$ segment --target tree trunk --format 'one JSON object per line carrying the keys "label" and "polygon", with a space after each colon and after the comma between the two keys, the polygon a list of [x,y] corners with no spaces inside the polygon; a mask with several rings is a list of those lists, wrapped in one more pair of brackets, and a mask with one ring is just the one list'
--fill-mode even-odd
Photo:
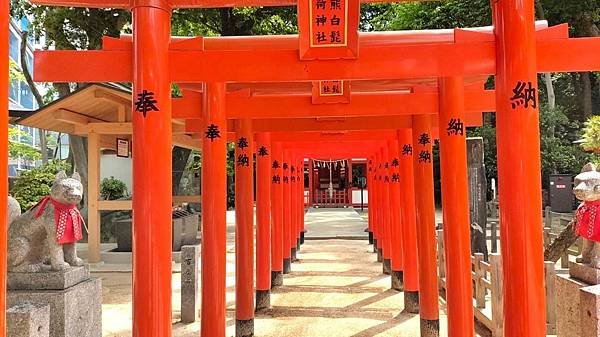
{"label": "tree trunk", "polygon": [[585,71],[584,73],[580,73],[580,77],[582,93],[581,98],[582,120],[586,120],[593,115],[592,100],[592,89],[590,77],[590,73]]}
{"label": "tree trunk", "polygon": [[88,155],[87,150],[87,140],[85,137],[70,135],[69,139],[70,149],[71,154],[72,152],[74,163],[74,170],[80,174],[84,194],[82,214],[87,214],[88,198],[88,166],[87,159]]}
{"label": "tree trunk", "polygon": [[[22,39],[20,48],[21,66],[22,71],[26,81],[39,107],[43,107],[44,105],[43,99],[36,86],[32,78],[27,61],[27,46],[28,32],[24,31],[20,33]],[[41,159],[43,164],[48,163],[47,139],[45,130],[38,129],[38,133],[40,140]]]}
{"label": "tree trunk", "polygon": [[[548,98],[548,106],[550,110],[554,110],[556,105],[556,98],[553,85],[552,78],[550,73],[544,73],[545,86],[546,86]],[[543,5],[541,0],[536,0],[535,2],[536,14],[537,18],[541,20],[546,20]]]}
{"label": "tree trunk", "polygon": [[579,236],[575,232],[575,222],[573,219],[555,240],[545,249],[544,254],[544,260],[547,261],[557,262],[566,251],[575,243]]}
{"label": "tree trunk", "polygon": [[551,73],[544,73],[544,78],[547,92],[548,100],[548,106],[550,110],[554,110],[556,106],[556,97],[554,89],[553,84]]}

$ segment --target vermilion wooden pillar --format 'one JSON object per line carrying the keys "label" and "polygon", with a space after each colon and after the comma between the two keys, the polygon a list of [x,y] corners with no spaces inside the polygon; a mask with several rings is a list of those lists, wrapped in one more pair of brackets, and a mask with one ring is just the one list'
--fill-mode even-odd
{"label": "vermilion wooden pillar", "polygon": [[367,161],[367,170],[366,174],[367,182],[368,204],[367,202],[368,218],[368,223],[369,243],[372,244],[374,243],[373,228],[373,214],[375,211],[373,205],[373,166],[372,157],[369,157]]}
{"label": "vermilion wooden pillar", "polygon": [[304,215],[304,161],[302,157],[298,157],[296,175],[297,187],[296,191],[297,197],[297,219],[296,240],[297,250],[301,249],[300,248],[301,241],[302,235],[301,237]]}
{"label": "vermilion wooden pillar", "polygon": [[271,217],[272,221],[271,252],[271,279],[272,287],[283,285],[283,237],[284,233],[283,226],[283,171],[282,167],[283,159],[282,145],[279,143],[272,143],[273,151],[271,161],[272,161],[271,180]]}
{"label": "vermilion wooden pillar", "polygon": [[381,203],[382,199],[381,185],[382,185],[382,171],[383,166],[381,160],[381,155],[379,149],[375,153],[375,185],[374,183],[375,191],[375,203],[374,203],[376,211],[375,214],[375,223],[374,221],[375,229],[376,246],[377,260],[379,262],[383,262],[383,244],[384,240],[383,235],[383,220]]}
{"label": "vermilion wooden pillar", "polygon": [[538,337],[546,335],[546,321],[543,252],[543,234],[541,208],[541,171],[538,91],[536,65],[536,36],[534,26],[534,0],[500,0],[492,2],[496,41],[496,106],[498,169],[501,232],[504,290],[504,336],[509,337],[525,336]]}
{"label": "vermilion wooden pillar", "polygon": [[[133,17],[133,44],[134,64],[132,121],[133,127],[133,228],[132,232],[133,240],[133,337],[171,336],[171,305],[172,197],[171,153],[172,149],[171,108],[171,92],[169,72],[170,8],[146,5],[135,5],[132,9]],[[217,333],[211,336],[220,337]]]}
{"label": "vermilion wooden pillar", "polygon": [[307,207],[311,208],[313,206],[314,194],[313,178],[314,172],[313,160],[309,158],[308,165],[308,187],[309,191],[308,192],[308,196],[309,198]]}
{"label": "vermilion wooden pillar", "polygon": [[399,145],[396,150],[400,164],[399,170],[401,183],[400,196],[401,203],[402,239],[404,270],[403,269],[404,285],[404,310],[410,313],[417,314],[419,311],[419,283],[418,256],[415,201],[415,198],[412,130],[407,128],[398,130],[398,141]]}
{"label": "vermilion wooden pillar", "polygon": [[400,186],[400,171],[398,153],[398,140],[390,140],[388,143],[389,153],[388,157],[390,182],[389,183],[389,191],[390,205],[389,209],[390,215],[390,231],[392,251],[391,252],[391,288],[399,291],[403,290],[403,265],[402,232],[401,225],[402,221],[401,217]]}
{"label": "vermilion wooden pillar", "polygon": [[248,119],[236,120],[236,132],[237,138],[235,146],[235,198],[236,232],[235,240],[236,248],[236,306],[236,337],[254,336],[254,258],[254,179],[253,142],[252,121]]}
{"label": "vermilion wooden pillar", "polygon": [[[301,212],[301,234],[300,232],[301,240],[301,244],[304,244],[305,236],[305,216],[306,208],[312,206],[312,201],[310,198],[310,191],[309,194],[309,200],[305,206],[304,199],[305,188],[304,167],[305,169],[304,158],[302,161],[302,170],[300,174],[301,180],[302,201]],[[312,171],[310,163],[308,166],[309,170],[308,177],[311,177]],[[307,188],[311,189],[311,185],[309,181],[308,183],[309,187]]]}
{"label": "vermilion wooden pillar", "polygon": [[386,275],[391,273],[391,257],[393,248],[391,242],[391,226],[390,195],[390,191],[389,156],[389,150],[387,146],[384,146],[381,151],[382,165],[382,175],[381,196],[382,196],[381,203],[381,208],[383,232],[383,271]]}
{"label": "vermilion wooden pillar", "polygon": [[435,210],[433,176],[433,159],[432,148],[433,138],[431,134],[431,115],[414,115],[413,119],[414,169],[414,179],[419,185],[415,190],[415,196],[417,232],[419,271],[419,286],[421,333],[421,337],[439,336],[439,312],[437,266],[435,222]]}
{"label": "vermilion wooden pillar", "polygon": [[379,235],[378,230],[379,219],[378,196],[378,163],[376,154],[375,153],[372,155],[371,188],[369,191],[369,212],[372,212],[372,222],[371,226],[373,234],[374,239],[373,246],[373,252],[378,253],[379,249]]}
{"label": "vermilion wooden pillar", "polygon": [[291,272],[291,245],[290,241],[291,233],[292,212],[291,207],[290,171],[291,155],[289,150],[283,150],[283,166],[282,164],[283,171],[282,181],[283,185],[283,273],[286,274]]}
{"label": "vermilion wooden pillar", "polygon": [[204,122],[206,130],[202,145],[202,239],[201,262],[202,294],[201,323],[201,337],[225,337],[226,244],[226,198],[227,182],[226,178],[227,132],[227,125],[225,107],[225,101],[226,87],[224,83],[207,83],[206,88],[206,95],[207,107]]}
{"label": "vermilion wooden pillar", "polygon": [[290,219],[290,235],[288,239],[290,242],[291,262],[297,261],[297,230],[299,226],[298,209],[297,205],[298,199],[297,188],[298,184],[296,180],[297,174],[296,175],[297,163],[296,157],[294,154],[290,159],[289,181],[290,193],[290,206],[289,210],[291,218]]}
{"label": "vermilion wooden pillar", "polygon": [[256,310],[258,311],[266,309],[270,307],[271,269],[271,161],[271,153],[272,151],[270,137],[270,133],[256,133],[256,219],[257,223],[256,227]]}
{"label": "vermilion wooden pillar", "polygon": [[348,161],[347,171],[348,181],[348,189],[347,187],[348,192],[348,196],[347,200],[350,207],[354,206],[353,205],[353,192],[352,194],[353,188],[353,177],[352,166],[353,168],[352,162],[352,158],[349,158]]}
{"label": "vermilion wooden pillar", "polygon": [[[0,115],[0,122],[3,126],[8,125],[8,72],[9,66],[8,62],[9,38],[9,1],[2,1],[0,8],[0,27],[5,27],[0,29],[0,105],[2,113]],[[4,127],[0,129],[0,203],[7,206],[8,186],[8,128]],[[0,289],[6,289],[7,261],[7,235],[8,231],[7,214],[5,213],[0,216]],[[6,291],[0,291],[0,337],[6,337]]]}
{"label": "vermilion wooden pillar", "polygon": [[466,145],[466,138],[464,96],[464,82],[462,77],[449,77],[439,79],[439,90],[440,110],[439,114],[440,136],[440,159],[445,252],[446,260],[446,294],[448,321],[448,337],[468,337],[474,335],[472,288],[472,281],[469,209],[468,175]]}

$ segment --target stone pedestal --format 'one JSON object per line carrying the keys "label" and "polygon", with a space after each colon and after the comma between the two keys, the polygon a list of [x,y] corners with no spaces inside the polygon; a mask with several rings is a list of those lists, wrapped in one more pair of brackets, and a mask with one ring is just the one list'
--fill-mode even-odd
{"label": "stone pedestal", "polygon": [[580,301],[581,333],[581,337],[595,337],[600,336],[600,285],[596,285],[583,288],[580,289]]}
{"label": "stone pedestal", "polygon": [[69,268],[64,271],[56,272],[30,273],[8,273],[8,280],[9,287],[7,300],[9,308],[28,303],[34,305],[49,305],[50,320],[49,329],[51,337],[102,337],[101,317],[102,291],[101,280],[97,278],[90,278],[88,266],[86,266]]}
{"label": "stone pedestal", "polygon": [[600,337],[600,284],[600,270],[582,264],[570,262],[569,275],[557,275],[555,279],[556,303],[557,320],[556,323],[556,333],[557,337]]}
{"label": "stone pedestal", "polygon": [[7,319],[7,335],[11,337],[49,337],[50,317],[50,308],[48,305],[24,303],[10,308],[6,311]]}

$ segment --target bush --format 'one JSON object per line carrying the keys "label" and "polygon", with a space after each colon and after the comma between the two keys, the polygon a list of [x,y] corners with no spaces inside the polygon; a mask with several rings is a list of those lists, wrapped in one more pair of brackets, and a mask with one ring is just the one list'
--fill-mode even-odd
{"label": "bush", "polygon": [[585,124],[582,147],[587,151],[594,152],[600,152],[600,116],[593,116],[588,119]]}
{"label": "bush", "polygon": [[110,178],[104,178],[101,182],[101,189],[100,193],[102,199],[107,200],[115,200],[124,198],[128,196],[127,187],[125,183],[111,176]]}
{"label": "bush", "polygon": [[16,179],[11,194],[19,203],[23,209],[28,209],[34,206],[44,197],[49,195],[51,187],[54,182],[55,176],[61,170],[67,171],[70,169],[70,165],[63,161],[49,161],[49,162],[39,167],[26,171],[22,171]]}

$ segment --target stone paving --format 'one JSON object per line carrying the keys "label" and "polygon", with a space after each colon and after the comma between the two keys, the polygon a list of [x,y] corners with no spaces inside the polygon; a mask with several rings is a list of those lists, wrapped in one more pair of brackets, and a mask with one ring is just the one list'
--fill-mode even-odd
{"label": "stone paving", "polygon": [[336,208],[334,209],[312,208],[307,211],[305,218],[305,229],[306,231],[305,238],[310,239],[331,239],[335,238],[346,239],[368,239],[368,234],[364,231],[367,227],[367,224],[361,216],[352,208]]}
{"label": "stone paving", "polygon": [[[363,235],[367,224],[354,210],[332,210],[310,210],[306,216],[307,227],[319,240],[307,240],[298,254],[299,261],[292,265],[292,273],[284,276],[284,285],[273,291],[271,301],[272,309],[265,313],[257,315],[255,322],[255,336],[278,337],[349,337],[388,336],[419,337],[419,319],[418,315],[402,314],[403,293],[390,290],[390,277],[381,273],[382,268],[367,240],[322,239],[339,231],[345,236]],[[131,273],[97,273],[103,280],[103,312],[104,336],[131,337]],[[227,336],[235,336],[235,260],[232,224],[228,223],[227,278]],[[195,337],[199,335],[200,323],[186,324],[179,323],[180,274],[173,273],[173,336]],[[444,304],[440,302],[441,336],[447,336]]]}

